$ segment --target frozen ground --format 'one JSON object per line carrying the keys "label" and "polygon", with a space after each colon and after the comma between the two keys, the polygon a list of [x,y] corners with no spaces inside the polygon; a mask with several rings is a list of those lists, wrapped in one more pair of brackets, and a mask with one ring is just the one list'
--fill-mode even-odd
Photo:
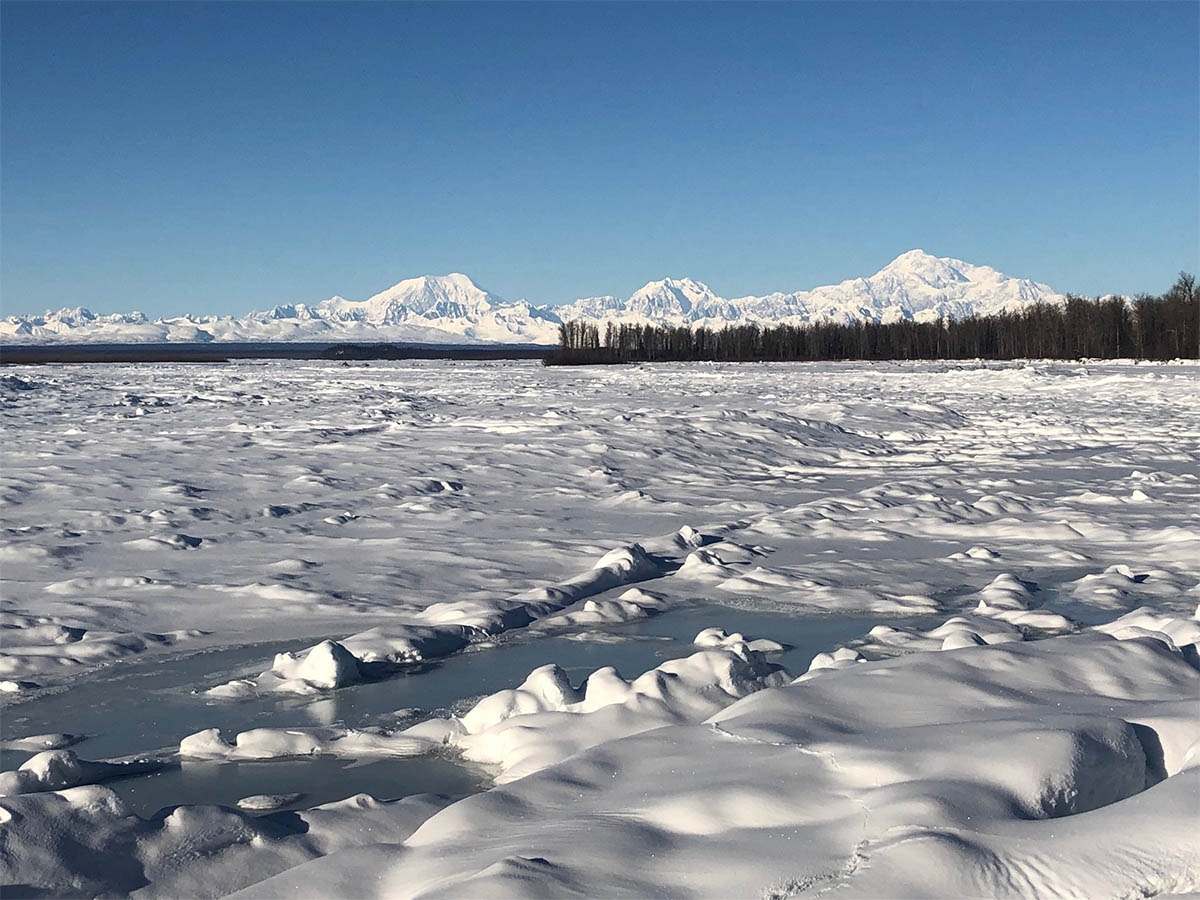
{"label": "frozen ground", "polygon": [[[1200,620],[1200,368],[1189,365],[690,365],[569,370],[437,362],[348,367],[308,363],[7,368],[0,374],[5,443],[0,481],[0,675],[4,769],[0,780],[0,880],[6,895],[252,896],[1147,896],[1200,890]],[[375,779],[386,802],[348,795]],[[200,783],[226,806],[194,806]]]}

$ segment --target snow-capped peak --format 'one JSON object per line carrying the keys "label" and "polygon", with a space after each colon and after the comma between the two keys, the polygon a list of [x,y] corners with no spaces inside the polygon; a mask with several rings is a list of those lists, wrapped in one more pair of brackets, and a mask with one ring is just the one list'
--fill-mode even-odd
{"label": "snow-capped peak", "polygon": [[663,316],[681,315],[702,318],[707,315],[706,310],[714,304],[724,302],[723,298],[718,297],[707,285],[689,278],[676,279],[667,278],[657,281],[651,281],[633,293],[625,305],[628,310],[651,319]]}
{"label": "snow-capped peak", "polygon": [[585,298],[565,305],[534,307],[522,300],[512,304],[481,288],[464,274],[426,275],[401,281],[361,302],[334,297],[311,306],[294,302],[242,317],[186,316],[151,321],[140,315],[97,315],[80,308],[0,320],[0,338],[30,343],[42,341],[265,340],[392,340],[432,342],[502,342],[555,343],[558,322],[572,319],[611,320],[674,326],[699,324],[716,327],[726,323],[787,324],[834,321],[956,318],[972,314],[986,315],[1038,302],[1060,302],[1063,298],[1047,285],[1005,275],[995,269],[914,249],[902,254],[873,275],[802,291],[725,299],[702,282],[689,278],[667,278],[647,283],[625,300],[610,296]]}
{"label": "snow-capped peak", "polygon": [[81,306],[63,308],[55,311],[47,310],[42,314],[44,319],[69,325],[75,325],[96,320],[98,316],[89,309]]}
{"label": "snow-capped peak", "polygon": [[401,281],[363,301],[357,302],[334,299],[322,302],[318,307],[342,319],[380,325],[398,324],[416,317],[425,319],[464,318],[485,314],[496,306],[504,305],[505,300],[479,287],[466,274],[452,273],[444,276],[426,275]]}
{"label": "snow-capped peak", "polygon": [[934,288],[944,288],[957,283],[972,281],[965,270],[976,268],[960,260],[936,257],[919,249],[914,249],[899,256],[872,277],[891,276],[902,279],[907,278],[915,278]]}

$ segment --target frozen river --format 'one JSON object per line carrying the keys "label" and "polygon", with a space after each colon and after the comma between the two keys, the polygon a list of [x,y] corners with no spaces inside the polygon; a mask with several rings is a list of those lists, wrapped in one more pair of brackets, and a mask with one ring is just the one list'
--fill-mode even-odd
{"label": "frozen river", "polygon": [[[306,643],[242,646],[113,665],[68,686],[11,707],[0,724],[0,742],[30,735],[62,733],[68,725],[89,758],[152,758],[164,763],[162,769],[106,782],[137,814],[149,816],[161,808],[186,803],[234,804],[253,794],[298,795],[283,808],[302,808],[363,793],[389,800],[422,793],[465,795],[488,785],[488,770],[436,752],[417,756],[370,756],[364,759],[312,756],[252,761],[178,760],[179,739],[205,726],[233,734],[256,728],[338,727],[395,729],[399,724],[469,709],[473,700],[520,683],[529,672],[551,659],[577,683],[605,665],[633,675],[696,651],[691,638],[714,620],[741,632],[770,633],[786,644],[772,658],[785,665],[795,661],[803,668],[816,653],[862,635],[875,621],[859,616],[793,616],[780,612],[690,603],[646,621],[617,625],[605,631],[577,629],[543,638],[519,636],[428,663],[415,664],[383,678],[311,695],[272,694],[237,700],[215,699],[196,689],[262,670],[277,650],[302,650]],[[34,749],[0,749],[0,769],[14,769],[36,754]],[[913,625],[935,623],[918,618]]]}
{"label": "frozen river", "polygon": [[[1196,641],[1200,638],[1200,368],[1192,365],[678,365],[562,370],[526,364],[436,361],[343,366],[311,362],[7,367],[0,377],[4,429],[0,553],[0,884],[45,894],[454,896],[492,894],[741,896],[1081,894],[1200,890],[1196,821],[1200,759]],[[181,852],[203,838],[205,862]]]}

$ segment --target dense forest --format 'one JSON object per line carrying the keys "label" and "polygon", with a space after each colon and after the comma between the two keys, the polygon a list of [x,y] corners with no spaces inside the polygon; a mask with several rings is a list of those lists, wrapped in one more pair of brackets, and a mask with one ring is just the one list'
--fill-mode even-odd
{"label": "dense forest", "polygon": [[1200,287],[1193,276],[1182,272],[1172,288],[1160,296],[1140,295],[1130,301],[1120,296],[1093,300],[1069,295],[1063,304],[1036,304],[1015,312],[922,322],[903,320],[891,323],[857,322],[851,324],[817,323],[763,327],[754,324],[733,325],[720,329],[606,323],[604,327],[585,320],[568,321],[559,326],[560,346],[544,360],[547,365],[562,365],[658,361],[756,361],[1006,359],[1136,358],[1158,360],[1200,356]]}

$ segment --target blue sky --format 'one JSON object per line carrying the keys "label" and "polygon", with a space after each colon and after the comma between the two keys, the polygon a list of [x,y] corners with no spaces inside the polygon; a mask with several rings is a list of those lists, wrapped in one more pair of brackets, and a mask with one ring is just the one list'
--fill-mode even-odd
{"label": "blue sky", "polygon": [[1200,3],[559,4],[5,3],[0,6],[0,310],[11,315],[76,304],[102,311],[238,313],[338,294],[359,300],[405,277],[461,270],[503,297],[553,303],[598,294],[626,295],[652,278],[694,276],[726,296],[801,289],[871,273],[915,246],[1086,294],[1164,290],[1180,269],[1200,270]]}

